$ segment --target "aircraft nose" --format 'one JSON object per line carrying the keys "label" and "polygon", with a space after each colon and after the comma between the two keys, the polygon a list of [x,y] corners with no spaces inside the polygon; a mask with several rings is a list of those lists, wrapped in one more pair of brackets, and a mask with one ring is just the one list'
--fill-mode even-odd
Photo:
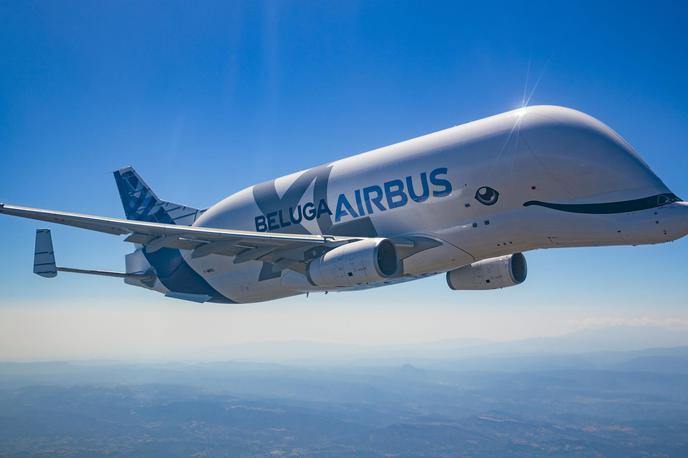
{"label": "aircraft nose", "polygon": [[607,126],[592,117],[570,110],[550,110],[546,111],[539,110],[525,116],[520,129],[520,136],[526,140],[529,149],[545,173],[555,179],[556,184],[552,187],[560,192],[559,199],[583,198],[593,200],[601,195],[610,201],[622,201],[639,199],[645,197],[670,193],[666,186],[627,142]]}

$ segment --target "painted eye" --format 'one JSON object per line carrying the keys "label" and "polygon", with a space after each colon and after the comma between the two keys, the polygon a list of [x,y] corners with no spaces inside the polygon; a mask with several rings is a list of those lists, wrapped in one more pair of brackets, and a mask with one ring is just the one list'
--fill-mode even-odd
{"label": "painted eye", "polygon": [[492,188],[485,186],[478,189],[475,195],[475,199],[481,203],[488,206],[496,203],[499,197],[499,192]]}

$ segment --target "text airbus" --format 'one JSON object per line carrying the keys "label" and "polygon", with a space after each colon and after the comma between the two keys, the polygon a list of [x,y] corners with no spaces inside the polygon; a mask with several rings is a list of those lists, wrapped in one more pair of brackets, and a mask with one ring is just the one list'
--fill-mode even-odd
{"label": "text airbus", "polygon": [[[371,214],[405,206],[411,201],[419,203],[429,200],[430,194],[434,197],[444,197],[450,195],[452,190],[451,182],[447,178],[447,167],[433,169],[430,173],[422,172],[415,178],[407,175],[404,179],[396,179],[385,182],[381,185],[373,185],[354,190],[352,200],[344,192],[338,196],[334,214],[335,223],[347,217],[356,218]],[[255,227],[258,232],[276,231],[289,226],[301,224],[303,220],[310,221],[320,218],[323,214],[334,215],[325,199],[321,199],[317,202],[311,202],[255,216]]]}

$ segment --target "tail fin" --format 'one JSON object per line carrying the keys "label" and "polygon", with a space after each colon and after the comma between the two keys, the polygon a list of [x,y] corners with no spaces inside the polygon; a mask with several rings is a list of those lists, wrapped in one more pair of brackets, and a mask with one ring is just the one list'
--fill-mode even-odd
{"label": "tail fin", "polygon": [[155,222],[190,226],[205,211],[194,208],[160,200],[132,167],[127,167],[113,172],[127,219],[140,221]]}

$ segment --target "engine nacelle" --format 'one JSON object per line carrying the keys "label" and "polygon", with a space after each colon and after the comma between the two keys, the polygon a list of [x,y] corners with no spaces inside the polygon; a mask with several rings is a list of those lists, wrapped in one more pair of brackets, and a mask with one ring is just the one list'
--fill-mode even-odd
{"label": "engine nacelle", "polygon": [[517,285],[525,281],[527,274],[527,264],[524,255],[520,253],[508,255],[484,260],[447,272],[447,282],[450,288],[454,290],[485,290],[502,288]]}
{"label": "engine nacelle", "polygon": [[352,242],[335,248],[309,263],[307,270],[307,276],[310,282],[320,287],[341,287],[354,286],[371,282],[381,281],[392,276],[398,272],[400,267],[395,247],[390,240],[382,238],[374,238]]}

